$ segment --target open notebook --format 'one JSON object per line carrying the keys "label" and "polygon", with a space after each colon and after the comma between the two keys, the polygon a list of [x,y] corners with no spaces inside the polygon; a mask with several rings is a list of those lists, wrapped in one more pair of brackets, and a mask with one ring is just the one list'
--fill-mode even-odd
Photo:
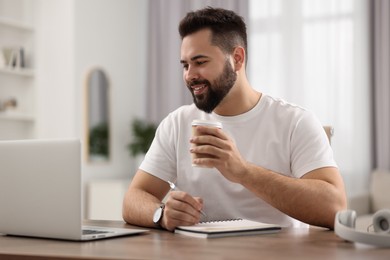
{"label": "open notebook", "polygon": [[280,231],[281,227],[278,225],[259,222],[249,220],[245,219],[235,219],[231,220],[219,221],[202,222],[198,224],[191,226],[179,226],[175,229],[175,233],[180,234],[196,237],[207,238],[213,238],[231,236],[253,235],[262,234],[274,233]]}

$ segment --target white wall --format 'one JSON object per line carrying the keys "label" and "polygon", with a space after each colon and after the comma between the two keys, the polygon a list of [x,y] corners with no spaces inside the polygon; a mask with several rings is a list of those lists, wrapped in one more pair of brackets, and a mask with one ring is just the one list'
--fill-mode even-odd
{"label": "white wall", "polygon": [[[80,112],[84,112],[84,94],[83,89],[86,75],[91,68],[100,67],[108,73],[111,94],[110,99],[111,135],[112,141],[110,162],[106,164],[85,164],[84,171],[86,179],[109,178],[130,178],[135,170],[128,152],[126,146],[130,138],[130,122],[134,116],[142,115],[144,89],[145,85],[146,54],[146,21],[147,1],[125,0],[83,0],[74,2],[75,6],[75,80],[77,88],[76,96]],[[84,114],[76,113],[77,128],[84,135]]]}
{"label": "white wall", "polygon": [[36,5],[36,46],[35,61],[37,74],[36,87],[37,94],[36,101],[37,120],[36,127],[36,134],[38,138],[50,138],[71,137],[78,136],[78,130],[75,124],[75,115],[78,111],[76,99],[76,91],[74,69],[75,58],[74,55],[74,32],[73,28],[74,16],[74,8],[73,1],[51,0],[39,0]]}
{"label": "white wall", "polygon": [[[36,138],[58,138],[75,137],[80,138],[84,143],[85,133],[84,129],[85,121],[85,99],[84,86],[87,73],[92,68],[99,67],[106,71],[110,82],[111,152],[111,160],[107,163],[88,164],[84,159],[83,172],[86,199],[85,204],[85,217],[121,219],[121,204],[126,187],[137,167],[131,158],[126,147],[130,139],[130,123],[133,118],[145,115],[143,102],[145,93],[146,71],[147,1],[127,0],[40,0],[35,2],[35,6],[37,34],[36,44],[37,90],[37,111]],[[109,215],[100,214],[109,211]]]}
{"label": "white wall", "polygon": [[111,102],[112,157],[110,162],[106,164],[84,165],[84,177],[86,181],[94,179],[121,178],[130,179],[136,169],[126,148],[130,138],[130,123],[133,117],[144,115],[143,106],[146,71],[146,33],[147,1],[125,0],[40,0],[36,5],[37,45],[36,61],[37,67],[37,138],[43,138],[84,137],[84,85],[86,74],[92,67],[100,67],[106,71],[110,82]]}

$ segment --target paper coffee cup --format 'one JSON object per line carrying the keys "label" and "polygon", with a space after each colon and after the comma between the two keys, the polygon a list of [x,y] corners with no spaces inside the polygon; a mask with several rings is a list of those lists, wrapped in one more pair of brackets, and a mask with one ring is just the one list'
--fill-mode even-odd
{"label": "paper coffee cup", "polygon": [[[201,126],[214,127],[221,129],[223,128],[222,123],[217,121],[205,120],[193,120],[192,123],[192,136],[196,136],[200,134],[198,133],[196,125],[197,126]],[[201,154],[199,154],[191,153],[192,157],[192,161],[193,160],[197,158],[203,158],[206,157]],[[193,163],[192,162],[192,166],[198,167],[202,167],[198,165]],[[198,146],[194,144],[193,144],[193,146]]]}

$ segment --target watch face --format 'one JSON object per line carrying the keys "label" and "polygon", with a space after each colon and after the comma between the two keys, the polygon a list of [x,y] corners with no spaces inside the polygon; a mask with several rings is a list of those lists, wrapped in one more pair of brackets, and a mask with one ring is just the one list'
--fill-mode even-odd
{"label": "watch face", "polygon": [[157,208],[153,216],[153,221],[155,224],[159,223],[160,220],[162,216],[163,210],[163,209],[164,208],[160,207],[158,208]]}

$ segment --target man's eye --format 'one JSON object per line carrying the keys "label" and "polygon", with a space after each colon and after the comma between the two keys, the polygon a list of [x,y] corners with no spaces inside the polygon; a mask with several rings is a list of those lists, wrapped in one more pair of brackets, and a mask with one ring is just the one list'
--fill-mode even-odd
{"label": "man's eye", "polygon": [[183,64],[183,69],[188,70],[189,65],[187,64]]}
{"label": "man's eye", "polygon": [[207,62],[205,61],[197,61],[196,63],[197,65],[201,65]]}

